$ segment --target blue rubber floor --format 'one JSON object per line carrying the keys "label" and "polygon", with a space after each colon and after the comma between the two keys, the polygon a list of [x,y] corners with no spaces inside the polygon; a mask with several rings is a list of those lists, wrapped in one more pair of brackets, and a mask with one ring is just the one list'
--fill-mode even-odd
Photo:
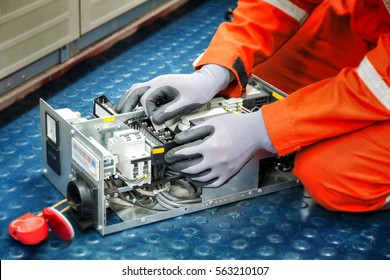
{"label": "blue rubber floor", "polygon": [[78,109],[84,116],[92,113],[92,99],[103,93],[116,102],[133,83],[146,81],[158,75],[170,73],[186,73],[192,71],[191,63],[207,46],[218,25],[223,21],[226,9],[235,6],[235,0],[211,1],[193,1],[168,16],[141,30],[131,37],[119,43],[101,55],[84,61],[61,78],[51,82],[25,99],[0,113],[0,259],[15,259],[390,259],[390,212],[362,214],[332,213],[315,204],[302,187],[295,188],[199,212],[102,237],[94,229],[83,231],[71,220],[75,228],[75,238],[69,242],[60,240],[53,232],[45,242],[35,246],[23,246],[8,235],[8,226],[11,221],[27,212],[38,213],[44,208],[52,205],[63,198],[42,174],[38,99],[43,98],[53,107]]}

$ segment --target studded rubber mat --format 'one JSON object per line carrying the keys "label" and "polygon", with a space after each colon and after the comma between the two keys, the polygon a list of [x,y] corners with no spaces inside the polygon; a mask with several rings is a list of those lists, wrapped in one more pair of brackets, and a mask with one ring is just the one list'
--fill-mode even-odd
{"label": "studded rubber mat", "polygon": [[62,77],[47,84],[21,101],[0,113],[0,259],[77,259],[390,259],[390,212],[381,212],[361,214],[332,213],[315,204],[301,186],[295,188],[190,214],[102,237],[94,229],[82,231],[70,217],[76,234],[72,241],[63,241],[52,232],[44,243],[33,246],[25,246],[14,240],[8,235],[8,226],[11,221],[27,212],[36,213],[62,199],[62,195],[42,176],[38,99],[43,98],[54,108],[69,108],[80,111],[84,116],[92,113],[92,100],[103,93],[116,102],[133,83],[146,81],[158,75],[172,73],[187,73],[192,71],[192,61],[206,48],[218,25],[225,20],[226,9],[236,6],[236,1],[225,0],[221,1],[191,1],[166,17],[140,30],[132,36],[120,42],[101,55],[85,60]]}

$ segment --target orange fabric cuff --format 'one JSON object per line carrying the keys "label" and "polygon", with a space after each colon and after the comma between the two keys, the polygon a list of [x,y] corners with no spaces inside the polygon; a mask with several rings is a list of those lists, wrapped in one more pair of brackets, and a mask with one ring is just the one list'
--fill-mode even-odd
{"label": "orange fabric cuff", "polygon": [[282,156],[291,153],[300,149],[301,147],[294,132],[293,126],[290,122],[290,119],[286,105],[286,100],[279,100],[279,101],[269,104],[263,106],[262,109],[263,116],[267,131],[269,135],[271,141],[278,155]]}

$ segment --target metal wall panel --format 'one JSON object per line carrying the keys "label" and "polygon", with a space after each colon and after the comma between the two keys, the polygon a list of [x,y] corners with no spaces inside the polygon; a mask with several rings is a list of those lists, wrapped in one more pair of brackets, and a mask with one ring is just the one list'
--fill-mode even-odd
{"label": "metal wall panel", "polygon": [[0,0],[0,79],[5,77],[10,74],[60,48],[75,39],[79,37],[79,0],[22,0],[18,1],[8,0]]}
{"label": "metal wall panel", "polygon": [[143,3],[147,2],[147,0],[117,0],[113,1],[107,0],[86,0],[84,1],[80,1],[81,19],[80,18],[81,30],[81,34],[85,34],[85,33],[118,16]]}

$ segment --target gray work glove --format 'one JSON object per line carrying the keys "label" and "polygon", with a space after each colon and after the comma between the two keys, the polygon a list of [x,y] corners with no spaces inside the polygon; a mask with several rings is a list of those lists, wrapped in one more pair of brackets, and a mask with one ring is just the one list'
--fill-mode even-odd
{"label": "gray work glove", "polygon": [[209,187],[216,187],[220,186],[226,182],[232,177],[259,151],[263,151],[263,158],[270,157],[275,151],[267,132],[262,115],[261,110],[256,112],[244,114],[234,114],[228,113],[211,118],[203,123],[180,133],[175,136],[175,142],[180,145],[167,152],[165,156],[165,160],[169,165],[172,170],[182,173],[193,181],[194,185]]}
{"label": "gray work glove", "polygon": [[124,95],[120,100],[117,106],[116,111],[120,113],[132,111],[140,101],[148,115],[154,123],[161,124],[170,119],[198,108],[210,101],[218,92],[226,88],[229,81],[229,70],[219,65],[209,64],[190,74],[172,74],[159,76],[147,82],[133,85]]}

